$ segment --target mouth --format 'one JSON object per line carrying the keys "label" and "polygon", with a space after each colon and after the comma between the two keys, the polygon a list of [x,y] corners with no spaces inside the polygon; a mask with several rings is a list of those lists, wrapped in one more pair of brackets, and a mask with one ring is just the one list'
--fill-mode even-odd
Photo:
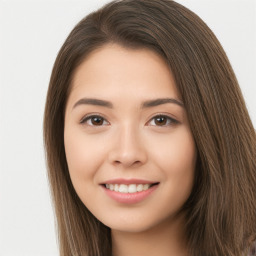
{"label": "mouth", "polygon": [[157,193],[155,192],[159,186],[160,182],[156,182],[154,183],[135,183],[131,184],[115,183],[107,183],[101,184],[101,186],[106,195],[113,200],[121,204],[129,204],[127,205],[139,203],[147,199],[148,198],[152,198],[152,194]]}
{"label": "mouth", "polygon": [[152,183],[130,184],[122,184],[112,183],[100,184],[106,189],[117,192],[122,193],[136,193],[140,192],[145,191],[159,184],[159,182],[155,182],[157,183]]}

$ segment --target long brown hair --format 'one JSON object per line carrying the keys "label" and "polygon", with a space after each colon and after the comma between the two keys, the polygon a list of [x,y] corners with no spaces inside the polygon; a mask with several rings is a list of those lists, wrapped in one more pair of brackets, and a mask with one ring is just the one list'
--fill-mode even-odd
{"label": "long brown hair", "polygon": [[73,29],[60,50],[54,65],[48,91],[44,120],[44,138],[49,178],[56,216],[61,256],[90,256],[111,255],[111,237],[110,230],[94,217],[80,200],[75,191],[71,182],[67,165],[64,146],[64,112],[74,73],[79,64],[94,50],[108,43],[115,43],[130,49],[148,48],[160,54],[168,63],[185,106],[198,152],[198,156],[194,187],[190,197],[182,209],[186,214],[186,229],[190,254],[194,256],[240,256],[245,252],[255,238],[256,230],[256,134],[250,119],[235,75],[223,49],[213,33],[198,16],[183,6],[171,0],[122,0],[112,2],[86,17]]}

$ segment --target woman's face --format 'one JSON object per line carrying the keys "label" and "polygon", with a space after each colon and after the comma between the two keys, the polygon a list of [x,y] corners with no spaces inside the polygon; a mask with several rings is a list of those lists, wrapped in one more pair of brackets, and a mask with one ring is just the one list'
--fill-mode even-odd
{"label": "woman's face", "polygon": [[66,156],[71,179],[76,192],[84,204],[94,216],[107,226],[115,230],[134,232],[145,231],[164,223],[170,223],[190,195],[193,184],[196,159],[196,149],[187,118],[185,110],[176,87],[174,79],[165,61],[155,53],[147,49],[126,49],[114,44],[109,44],[91,53],[78,68],[75,74],[70,95],[68,99],[65,115],[64,137]]}

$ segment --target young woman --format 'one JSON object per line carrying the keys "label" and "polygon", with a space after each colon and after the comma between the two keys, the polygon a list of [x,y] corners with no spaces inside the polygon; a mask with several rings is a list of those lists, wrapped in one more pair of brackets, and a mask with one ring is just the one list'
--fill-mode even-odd
{"label": "young woman", "polygon": [[178,3],[167,0],[122,0],[112,2],[83,19],[72,31],[59,52],[53,69],[46,102],[44,125],[44,135],[49,175],[56,215],[61,256],[97,256],[101,255],[128,256],[154,255],[231,256],[254,255],[253,243],[256,237],[256,135],[248,114],[238,83],[224,51],[213,33],[199,17]]}

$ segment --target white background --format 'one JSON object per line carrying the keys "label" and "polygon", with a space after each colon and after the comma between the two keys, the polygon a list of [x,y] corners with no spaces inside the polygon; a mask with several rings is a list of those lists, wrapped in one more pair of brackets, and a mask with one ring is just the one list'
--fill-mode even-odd
{"label": "white background", "polygon": [[[58,51],[68,34],[78,21],[86,15],[108,1],[101,0],[65,1],[32,1],[0,1],[0,8],[0,256],[53,256],[58,255],[54,228],[54,220],[48,188],[44,158],[42,135],[42,126],[44,106],[48,84],[52,66]],[[180,2],[198,14],[210,27],[215,33],[225,49],[237,76],[255,127],[256,127],[256,19],[255,0],[214,0],[180,0]]]}

